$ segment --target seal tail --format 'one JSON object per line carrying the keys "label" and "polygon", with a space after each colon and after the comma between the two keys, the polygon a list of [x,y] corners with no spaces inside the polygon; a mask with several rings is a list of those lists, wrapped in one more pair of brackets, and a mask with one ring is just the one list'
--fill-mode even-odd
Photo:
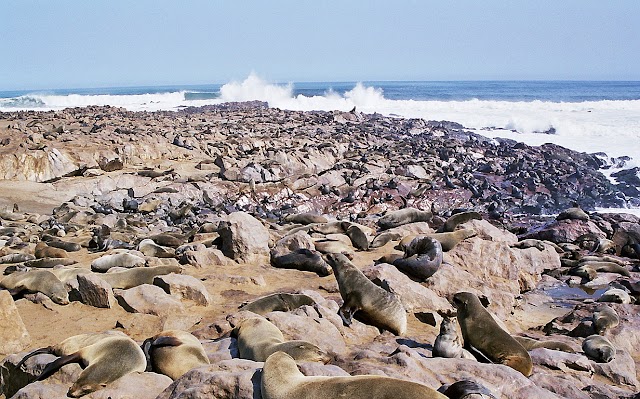
{"label": "seal tail", "polygon": [[41,381],[52,375],[59,369],[63,366],[67,364],[74,363],[81,363],[82,357],[80,351],[71,354],[66,356],[63,356],[48,364],[47,365],[42,372],[36,379],[36,381]]}
{"label": "seal tail", "polygon": [[45,348],[40,348],[33,351],[24,356],[21,360],[16,366],[17,369],[21,369],[22,365],[30,358],[39,354],[51,354],[52,352],[52,347],[43,347]]}

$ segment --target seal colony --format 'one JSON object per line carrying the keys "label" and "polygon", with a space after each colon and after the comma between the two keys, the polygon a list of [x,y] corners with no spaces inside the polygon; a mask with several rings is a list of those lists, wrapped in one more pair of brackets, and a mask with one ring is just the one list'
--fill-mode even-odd
{"label": "seal colony", "polygon": [[[3,193],[10,203],[0,213],[0,262],[3,309],[1,323],[13,327],[1,337],[0,394],[24,398],[77,396],[94,390],[105,396],[165,399],[213,395],[241,398],[346,397],[462,397],[553,398],[577,393],[597,397],[633,397],[640,386],[637,379],[638,289],[638,217],[594,213],[592,207],[634,204],[633,182],[612,183],[597,170],[614,161],[553,146],[530,147],[506,140],[490,140],[465,131],[457,124],[351,113],[281,111],[254,103],[155,113],[133,113],[105,106],[54,112],[0,114],[0,174],[12,184]],[[48,182],[34,185],[47,194],[16,198],[26,181]],[[564,297],[557,292],[581,286],[597,290],[592,294]],[[29,335],[8,337],[22,326]],[[557,218],[541,216],[568,209]]]}

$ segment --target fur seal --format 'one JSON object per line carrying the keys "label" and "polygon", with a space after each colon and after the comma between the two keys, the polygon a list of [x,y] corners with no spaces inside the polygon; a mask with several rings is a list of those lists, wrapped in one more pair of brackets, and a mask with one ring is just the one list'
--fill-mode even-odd
{"label": "fur seal", "polygon": [[128,253],[116,253],[103,256],[94,260],[91,264],[91,270],[98,272],[107,272],[110,268],[115,267],[134,268],[144,266],[146,263],[145,259],[133,254]]}
{"label": "fur seal", "polygon": [[194,235],[197,230],[193,230],[186,234],[170,233],[156,234],[147,238],[151,240],[155,243],[161,246],[165,246],[169,247],[176,248],[186,243],[190,237]]}
{"label": "fur seal", "polygon": [[298,214],[290,214],[283,217],[282,220],[287,223],[294,223],[306,225],[316,223],[326,223],[328,222],[327,218],[321,215],[316,214],[312,213],[302,213]]}
{"label": "fur seal", "polygon": [[[454,248],[457,244],[465,239],[473,237],[476,235],[476,231],[469,229],[461,229],[453,232],[443,233],[439,233],[421,234],[420,236],[430,237],[440,242],[443,251],[447,252]],[[394,248],[405,251],[405,249],[417,235],[408,235],[403,237],[399,244]]]}
{"label": "fur seal", "polygon": [[303,271],[308,271],[316,273],[320,276],[327,276],[332,274],[332,270],[322,257],[319,252],[303,248],[302,248],[287,254],[279,256],[271,256],[271,262],[274,267],[289,269],[295,269]]}
{"label": "fur seal", "polygon": [[587,221],[590,219],[588,214],[583,210],[579,207],[574,207],[568,208],[558,214],[555,220],[566,220],[564,219],[577,220]]}
{"label": "fur seal", "polygon": [[335,240],[322,239],[313,242],[316,250],[324,254],[335,253],[341,253],[352,260],[355,254],[352,247],[346,244],[341,241]]}
{"label": "fur seal", "polygon": [[433,238],[426,236],[416,236],[409,244],[404,247],[405,252],[404,257],[396,260],[393,263],[399,270],[408,275],[421,281],[423,281],[432,276],[439,268],[443,259],[443,250],[439,241]]}
{"label": "fur seal", "polygon": [[173,273],[181,273],[182,268],[178,266],[166,265],[161,266],[132,268],[127,270],[101,274],[97,275],[109,284],[115,289],[126,289],[138,286],[144,284],[153,284],[153,279],[157,276]]}
{"label": "fur seal", "polygon": [[547,340],[540,341],[538,340],[522,336],[518,336],[512,335],[512,337],[524,347],[528,351],[539,348],[544,348],[552,350],[556,350],[565,352],[570,353],[575,353],[575,350],[569,345],[561,341]]}
{"label": "fur seal", "polygon": [[457,324],[455,315],[440,313],[443,318],[440,327],[440,331],[434,342],[432,353],[433,357],[454,358],[476,359],[470,352],[464,349],[457,334]]}
{"label": "fur seal", "polygon": [[263,399],[296,399],[300,398],[313,399],[338,398],[361,399],[380,399],[384,398],[405,399],[448,399],[444,395],[424,385],[414,382],[376,375],[340,376],[304,376],[299,370],[294,359],[289,355],[283,352],[276,352],[267,358],[262,371],[261,390]]}
{"label": "fur seal", "polygon": [[616,350],[612,343],[604,337],[599,335],[591,335],[584,339],[582,346],[583,352],[590,358],[600,363],[608,363],[615,357]]}
{"label": "fur seal", "polygon": [[262,315],[274,311],[282,311],[284,312],[296,309],[302,306],[312,306],[316,303],[314,299],[304,294],[279,293],[275,293],[257,299],[248,303],[241,305],[240,309]]}
{"label": "fur seal", "polygon": [[83,347],[74,353],[61,357],[47,365],[36,380],[42,380],[50,376],[63,366],[70,363],[81,363],[85,368],[66,394],[71,397],[79,397],[95,391],[104,387],[108,384],[123,376],[132,372],[145,372],[147,365],[145,355],[141,348],[130,337],[116,336],[102,338],[96,343]]}
{"label": "fur seal", "polygon": [[62,249],[48,246],[45,242],[41,241],[36,244],[34,253],[37,259],[46,258],[67,258],[68,256],[67,252]]}
{"label": "fur seal", "polygon": [[610,302],[624,304],[630,304],[635,302],[635,298],[632,298],[629,293],[622,289],[616,288],[610,288],[602,294],[597,300],[597,302]]}
{"label": "fur seal", "polygon": [[591,268],[597,272],[603,272],[616,273],[622,275],[626,277],[630,277],[630,272],[623,266],[615,262],[601,261],[589,261],[591,260],[584,261],[581,259],[577,267],[587,267]]}
{"label": "fur seal", "polygon": [[346,234],[349,238],[353,246],[358,249],[365,251],[369,251],[369,239],[364,232],[359,226],[352,224],[346,230]]}
{"label": "fur seal", "polygon": [[267,320],[262,318],[255,317],[243,320],[232,330],[232,335],[236,336],[239,350],[240,358],[247,359],[260,362],[264,362],[272,353],[280,351],[285,352],[297,361],[320,361],[325,363],[330,360],[328,354],[313,344],[305,341],[296,340],[292,341],[285,341],[281,331],[277,327]]}
{"label": "fur seal", "polygon": [[71,265],[77,263],[75,260],[67,258],[48,258],[46,257],[44,258],[26,261],[25,260],[24,265],[31,268],[40,268],[44,269],[51,268],[61,265],[64,266]]}
{"label": "fur seal", "polygon": [[429,222],[433,216],[431,211],[422,211],[415,208],[405,208],[399,210],[387,213],[379,219],[377,223],[380,228],[384,230],[410,223],[419,222]]}
{"label": "fur seal", "polygon": [[516,243],[510,245],[511,248],[526,249],[531,248],[535,248],[539,250],[540,251],[544,251],[546,247],[545,242],[541,240],[533,239],[526,239],[519,241]]}
{"label": "fur seal", "polygon": [[200,341],[190,333],[179,330],[166,330],[144,341],[143,346],[143,350],[147,359],[147,365],[148,371],[152,371],[166,375],[175,380],[191,369],[210,364],[210,362]]}
{"label": "fur seal", "polygon": [[449,385],[442,393],[450,399],[477,399],[486,398],[497,399],[491,392],[490,390],[483,385],[471,380],[461,380]]}
{"label": "fur seal", "polygon": [[18,253],[11,253],[0,257],[0,264],[13,263],[18,263],[33,260],[35,259],[35,256],[30,254]]}
{"label": "fur seal", "polygon": [[452,232],[456,229],[458,225],[463,224],[472,220],[482,220],[482,216],[478,212],[472,211],[462,212],[453,215],[447,219],[443,225],[438,231],[440,233]]}
{"label": "fur seal", "polygon": [[332,268],[339,287],[340,294],[344,302],[338,312],[345,325],[350,325],[354,313],[360,311],[365,320],[377,327],[388,330],[397,335],[404,335],[406,331],[407,321],[405,309],[395,295],[374,284],[354,265],[343,254],[331,253],[326,256],[328,263]]}
{"label": "fur seal", "polygon": [[138,245],[138,251],[147,256],[162,258],[171,258],[175,257],[175,251],[173,248],[165,247],[161,246],[151,239],[143,239]]}
{"label": "fur seal", "polygon": [[616,327],[619,323],[619,317],[616,311],[607,305],[603,305],[593,312],[593,321],[595,330],[599,335],[603,335],[612,328]]}
{"label": "fur seal", "polygon": [[50,247],[53,247],[63,249],[68,252],[75,252],[79,251],[82,247],[80,244],[71,242],[63,241],[53,236],[46,234],[42,235],[42,241],[46,242]]}
{"label": "fur seal", "polygon": [[54,302],[60,305],[65,305],[69,303],[69,295],[64,283],[57,278],[50,270],[30,270],[25,272],[15,272],[7,276],[0,281],[0,287],[7,289],[13,295],[26,291],[32,293],[40,292],[47,296]]}
{"label": "fur seal", "polygon": [[531,375],[533,366],[531,358],[525,348],[509,334],[501,328],[481,303],[477,296],[468,292],[459,292],[454,295],[453,302],[456,309],[465,345],[472,353],[478,352],[493,362],[506,365],[520,372],[527,377]]}

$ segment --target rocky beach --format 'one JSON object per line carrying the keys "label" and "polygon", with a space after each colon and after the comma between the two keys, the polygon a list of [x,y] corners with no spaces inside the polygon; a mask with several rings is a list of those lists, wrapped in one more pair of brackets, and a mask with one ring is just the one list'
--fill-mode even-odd
{"label": "rocky beach", "polygon": [[[454,398],[639,398],[640,354],[640,218],[629,213],[598,213],[597,208],[640,207],[640,181],[637,168],[625,168],[626,159],[573,151],[554,144],[535,147],[507,139],[492,139],[470,132],[458,123],[339,111],[286,111],[256,101],[152,112],[135,112],[108,106],[0,113],[0,337],[0,394],[5,398],[64,398],[89,367],[72,362],[37,380],[50,363],[85,347],[67,353],[61,342],[76,335],[114,331],[105,342],[132,340],[145,351],[144,371],[135,368],[82,398],[276,398],[266,391],[262,368],[278,360],[274,348],[305,347],[303,357],[290,353],[303,375],[348,378],[364,375],[384,376],[420,384]],[[492,331],[506,332],[526,354],[531,371],[523,371],[489,349],[470,346],[475,334],[457,299],[462,291],[479,300],[493,318]],[[385,303],[354,300],[342,267],[367,281],[355,286]],[[250,347],[266,334],[275,338],[265,354]],[[446,388],[460,381],[469,381],[465,395]],[[441,343],[453,335],[454,351],[441,351]],[[43,347],[53,348],[22,361],[28,353]],[[375,312],[393,302],[392,314]],[[196,347],[200,356],[179,349]]]}

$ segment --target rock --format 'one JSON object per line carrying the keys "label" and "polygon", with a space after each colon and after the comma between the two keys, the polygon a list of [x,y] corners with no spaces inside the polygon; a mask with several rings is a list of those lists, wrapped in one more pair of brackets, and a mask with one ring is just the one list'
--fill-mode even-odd
{"label": "rock", "polygon": [[252,216],[244,212],[235,212],[228,215],[226,221],[222,222],[219,232],[222,240],[222,252],[228,257],[242,263],[251,263],[258,264],[262,263],[269,264],[269,235],[268,231],[260,222]]}
{"label": "rock", "polygon": [[94,274],[79,274],[77,278],[78,285],[77,289],[79,293],[81,302],[87,305],[102,308],[112,308],[116,302],[112,288],[108,283],[98,276]]}
{"label": "rock", "polygon": [[24,349],[30,344],[31,340],[30,336],[24,324],[12,297],[8,291],[2,290],[0,292],[0,354],[5,354],[18,352]]}
{"label": "rock", "polygon": [[205,248],[203,249],[185,251],[181,259],[182,262],[200,268],[207,268],[217,266],[224,266],[230,261],[219,249],[211,248]]}
{"label": "rock", "polygon": [[[7,397],[15,397],[16,392],[20,392],[17,397],[52,398],[60,397],[64,399],[69,388],[77,379],[82,369],[79,364],[74,363],[63,366],[60,370],[42,382],[33,382],[36,377],[40,375],[46,366],[51,362],[58,358],[51,354],[41,354],[28,358],[20,370],[15,366],[30,352],[23,352],[16,354],[7,356],[0,365],[0,392]],[[62,391],[62,395],[58,395],[58,391]]]}
{"label": "rock", "polygon": [[476,232],[476,235],[484,240],[504,242],[511,244],[518,242],[518,237],[507,230],[498,228],[485,220],[471,220],[461,225],[465,228],[470,229]]}
{"label": "rock", "polygon": [[129,312],[142,313],[160,316],[178,312],[184,312],[184,307],[180,302],[169,295],[161,288],[154,285],[147,284],[143,284],[133,288],[121,290],[114,290],[115,297],[117,298],[119,304]]}
{"label": "rock", "polygon": [[594,222],[590,221],[564,219],[564,220],[555,221],[541,230],[526,234],[523,238],[533,238],[541,240],[547,240],[557,244],[560,243],[573,243],[579,237],[585,234],[593,234],[604,239],[605,235]]}
{"label": "rock", "polygon": [[167,293],[179,300],[187,300],[192,301],[196,304],[202,306],[208,306],[211,302],[210,295],[202,282],[194,277],[187,275],[170,274],[170,275],[159,276],[154,278],[153,284],[160,287]]}

